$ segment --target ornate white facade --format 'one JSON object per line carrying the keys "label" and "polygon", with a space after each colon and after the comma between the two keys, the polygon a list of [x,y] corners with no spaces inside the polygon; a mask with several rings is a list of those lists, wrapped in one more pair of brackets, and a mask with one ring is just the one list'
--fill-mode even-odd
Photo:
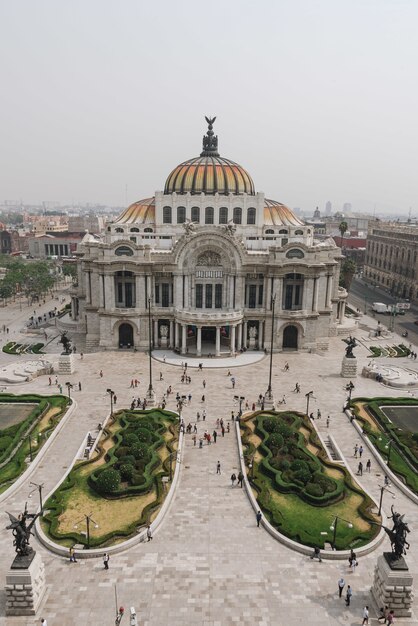
{"label": "ornate white facade", "polygon": [[273,349],[313,350],[328,348],[328,336],[336,334],[344,316],[346,292],[339,287],[340,251],[331,239],[321,243],[314,240],[312,227],[304,225],[284,204],[265,199],[264,193],[256,193],[252,179],[240,165],[219,156],[212,120],[207,120],[209,124],[201,156],[178,165],[167,179],[164,191],[156,192],[155,197],[134,203],[107,227],[103,239],[87,235],[78,249],[78,287],[73,294],[70,326],[86,333],[86,346],[91,349],[148,349],[150,320],[153,346],[176,350],[183,354],[211,354],[215,356],[247,349],[270,348],[272,332],[272,300],[275,296],[273,340]]}

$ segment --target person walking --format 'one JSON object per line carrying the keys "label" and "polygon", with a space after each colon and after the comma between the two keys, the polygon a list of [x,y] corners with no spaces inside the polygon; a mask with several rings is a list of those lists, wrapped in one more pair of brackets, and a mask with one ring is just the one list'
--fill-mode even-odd
{"label": "person walking", "polygon": [[330,417],[328,414],[326,422],[326,427],[329,428],[330,421]]}
{"label": "person walking", "polygon": [[262,515],[260,510],[259,509],[256,515],[257,527],[260,527],[260,523],[262,518]]}
{"label": "person walking", "polygon": [[371,471],[371,461],[372,460],[368,459],[366,465],[366,471],[370,473]]}
{"label": "person walking", "polygon": [[369,607],[366,605],[363,610],[363,617],[362,626],[368,625],[369,623]]}
{"label": "person walking", "polygon": [[207,380],[203,379],[202,384],[203,384],[203,388],[206,388],[206,381]]}
{"label": "person walking", "polygon": [[352,595],[352,590],[350,585],[347,586],[346,596],[345,603],[346,601],[346,606],[350,606]]}
{"label": "person walking", "polygon": [[354,447],[354,458],[357,458],[357,454],[359,449],[357,442]]}
{"label": "person walking", "polygon": [[361,458],[363,453],[363,449],[364,450],[362,445],[360,445],[359,450],[359,456],[361,460]]}
{"label": "person walking", "polygon": [[203,409],[202,416],[203,421],[205,421],[206,417],[206,409]]}
{"label": "person walking", "polygon": [[47,620],[45,618],[41,618],[41,622],[40,620],[41,626],[47,626]]}
{"label": "person walking", "polygon": [[109,563],[110,557],[108,553],[104,553],[103,558],[104,569],[107,570],[109,569]]}
{"label": "person walking", "polygon": [[236,479],[236,477],[235,473],[232,473],[231,478],[231,486],[234,487]]}
{"label": "person walking", "polygon": [[217,436],[217,432],[215,429],[213,432],[213,439],[215,444],[216,444]]}
{"label": "person walking", "polygon": [[80,380],[78,384],[79,390],[80,392],[82,390],[82,386]]}
{"label": "person walking", "polygon": [[244,476],[242,472],[240,471],[239,470],[238,477],[238,483],[242,489],[243,486],[243,482]]}
{"label": "person walking", "polygon": [[343,577],[342,577],[338,580],[338,584],[339,598],[343,597],[342,596],[342,593],[345,585],[345,581]]}
{"label": "person walking", "polygon": [[234,377],[231,377],[232,388],[234,389],[235,387],[236,381]]}
{"label": "person walking", "polygon": [[147,527],[147,540],[148,542],[152,540],[153,538],[152,532],[150,524],[148,524]]}
{"label": "person walking", "polygon": [[103,378],[103,370],[101,369],[99,373],[100,378]]}
{"label": "person walking", "polygon": [[217,472],[215,473],[220,474],[221,474],[221,465],[219,460],[218,459],[217,466]]}
{"label": "person walking", "polygon": [[314,546],[314,551],[310,557],[311,560],[317,558],[319,562],[322,562],[321,552],[319,547],[318,546]]}
{"label": "person walking", "polygon": [[362,476],[363,472],[363,465],[361,461],[360,461],[358,465],[358,470],[357,474],[361,476]]}
{"label": "person walking", "polygon": [[390,626],[390,625],[394,624],[394,610],[390,610],[388,614],[387,615],[386,620],[386,624]]}
{"label": "person walking", "polygon": [[386,620],[389,610],[389,609],[387,605],[385,607],[381,607],[379,610],[379,616],[377,620],[379,623],[383,623],[381,621],[382,619],[384,624],[385,622],[386,624]]}
{"label": "person walking", "polygon": [[74,546],[73,546],[69,548],[69,559],[72,564],[72,562],[76,563],[77,561],[76,559]]}

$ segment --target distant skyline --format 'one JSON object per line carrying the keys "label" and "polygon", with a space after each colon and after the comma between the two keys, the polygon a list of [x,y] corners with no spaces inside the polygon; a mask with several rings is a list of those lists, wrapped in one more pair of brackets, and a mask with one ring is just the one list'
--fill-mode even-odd
{"label": "distant skyline", "polygon": [[350,202],[354,212],[389,214],[418,217],[418,178],[416,174],[418,83],[416,75],[418,4],[415,0],[261,0],[256,3],[247,0],[213,1],[209,4],[184,0],[147,3],[139,1],[77,0],[67,3],[50,0],[17,0],[0,5],[0,55],[2,139],[0,143],[0,201],[21,199],[26,203],[56,200],[62,203],[96,203],[123,206],[163,189],[166,177],[178,163],[198,155],[206,126],[203,115],[216,115],[215,131],[219,138],[220,154],[241,164],[252,176],[257,191],[306,213],[319,206],[322,215],[329,199],[335,212]]}

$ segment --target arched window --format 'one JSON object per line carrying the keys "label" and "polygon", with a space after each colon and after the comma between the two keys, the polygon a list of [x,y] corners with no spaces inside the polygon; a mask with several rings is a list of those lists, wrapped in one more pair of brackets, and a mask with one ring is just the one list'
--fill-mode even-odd
{"label": "arched window", "polygon": [[279,232],[279,234],[288,234],[288,233],[287,229],[280,229]]}
{"label": "arched window", "polygon": [[242,209],[239,207],[235,207],[233,210],[233,222],[236,224],[242,224]]}
{"label": "arched window", "polygon": [[153,229],[149,227],[148,227],[144,229],[144,232],[147,233],[152,233],[153,231]]}
{"label": "arched window", "polygon": [[228,208],[226,207],[220,207],[219,212],[219,224],[227,224],[228,222]]}
{"label": "arched window", "polygon": [[115,255],[118,256],[133,256],[134,253],[132,249],[128,246],[119,246],[119,247],[115,249]]}
{"label": "arched window", "polygon": [[191,212],[191,221],[195,223],[200,223],[200,208],[198,207],[192,207]]}
{"label": "arched window", "polygon": [[186,219],[186,208],[182,206],[178,207],[177,208],[177,222],[178,224],[182,224],[185,223]]}
{"label": "arched window", "polygon": [[130,229],[130,232],[133,233],[137,233],[139,232],[139,228],[135,227],[134,227]]}
{"label": "arched window", "polygon": [[205,224],[213,224],[214,222],[214,211],[213,207],[206,207],[205,212]]}
{"label": "arched window", "polygon": [[274,234],[274,230],[272,229],[267,229],[265,232],[265,234],[269,235],[273,235]]}
{"label": "arched window", "polygon": [[164,207],[163,208],[163,223],[166,224],[171,224],[172,222],[172,211],[171,207],[167,206],[166,206]]}
{"label": "arched window", "polygon": [[295,233],[295,235],[303,235],[303,231],[301,230],[296,230]]}
{"label": "arched window", "polygon": [[118,233],[122,233],[124,232],[123,228],[118,227],[114,230]]}
{"label": "arched window", "polygon": [[247,211],[247,225],[255,225],[256,221],[256,209],[254,208],[248,208]]}

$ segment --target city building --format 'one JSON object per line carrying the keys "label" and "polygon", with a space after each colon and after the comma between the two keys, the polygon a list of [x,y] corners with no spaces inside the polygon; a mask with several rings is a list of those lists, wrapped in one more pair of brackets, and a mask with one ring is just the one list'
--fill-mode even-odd
{"label": "city building", "polygon": [[410,224],[401,224],[394,222],[386,222],[376,221],[370,224],[367,241],[366,259],[364,269],[364,276],[374,282],[389,290],[394,295],[401,298],[406,298],[412,301],[418,299],[418,226]]}
{"label": "city building", "polygon": [[[266,199],[264,193],[257,191],[250,175],[241,165],[220,156],[212,120],[208,120],[201,155],[178,164],[167,177],[163,191],[157,191],[154,196],[134,203],[109,225],[101,238],[87,233],[78,249],[78,286],[72,293],[71,317],[61,318],[62,328],[85,333],[87,349],[147,349],[150,339],[154,346],[175,350],[183,354],[234,354],[240,350],[270,348],[272,338],[274,350],[327,350],[330,336],[348,330],[343,325],[347,292],[339,286],[341,252],[332,239],[321,241],[315,240],[312,227],[303,223],[288,207],[278,201]],[[151,337],[148,331],[151,317]]]}
{"label": "city building", "polygon": [[332,214],[332,205],[331,201],[327,201],[325,207],[325,213],[328,217],[329,216]]}
{"label": "city building", "polygon": [[44,259],[50,257],[66,257],[71,256],[76,252],[78,244],[80,244],[85,234],[76,232],[77,233],[55,231],[57,232],[47,233],[39,235],[34,235],[29,238],[29,254],[34,258]]}

